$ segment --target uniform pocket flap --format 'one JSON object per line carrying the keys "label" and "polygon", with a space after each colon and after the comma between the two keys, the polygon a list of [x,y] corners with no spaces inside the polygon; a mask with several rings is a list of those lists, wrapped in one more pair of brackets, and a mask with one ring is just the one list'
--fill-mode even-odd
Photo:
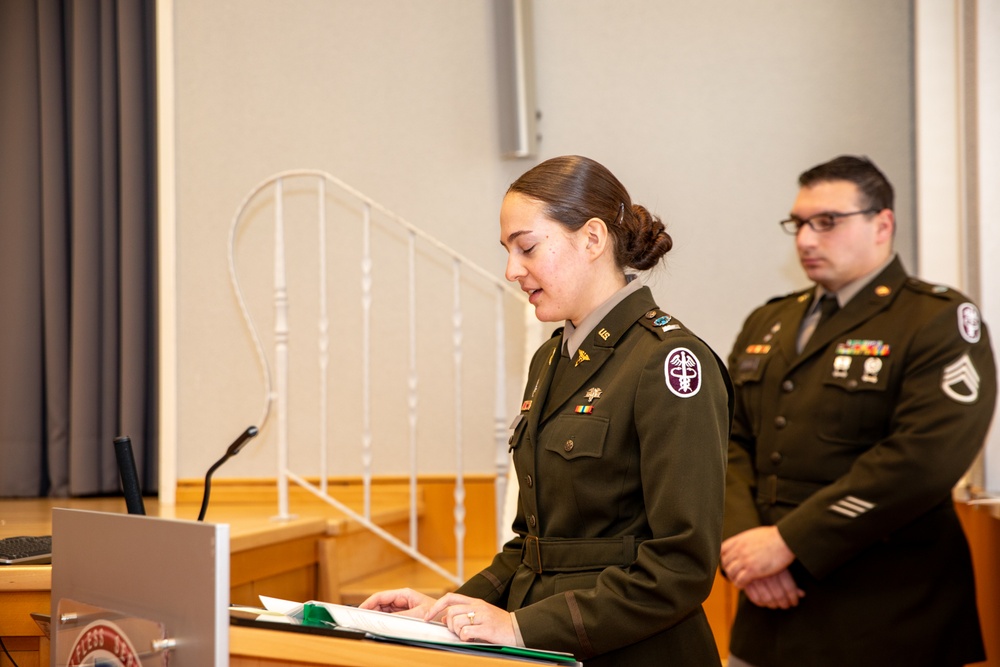
{"label": "uniform pocket flap", "polygon": [[567,460],[583,457],[600,458],[602,454],[609,423],[607,418],[574,414],[559,416],[548,426],[544,430],[544,448],[549,451],[557,453]]}

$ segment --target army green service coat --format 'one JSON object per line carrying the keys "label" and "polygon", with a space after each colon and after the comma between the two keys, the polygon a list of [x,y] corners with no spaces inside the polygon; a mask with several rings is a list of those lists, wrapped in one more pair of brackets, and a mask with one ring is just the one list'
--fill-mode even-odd
{"label": "army green service coat", "polygon": [[560,332],[540,347],[531,363],[521,412],[510,441],[520,489],[514,537],[488,567],[458,590],[513,611],[526,646],[570,652],[589,665],[675,664],[689,666],[720,665],[719,655],[700,604],[711,590],[719,556],[731,388],[723,365],[709,347],[676,320],[657,309],[648,287],[625,297],[594,330],[572,359],[562,357]]}
{"label": "army green service coat", "polygon": [[996,401],[996,372],[988,334],[975,306],[961,293],[908,277],[897,258],[836,314],[819,326],[800,354],[795,347],[801,321],[813,299],[812,289],[773,301],[750,314],[728,360],[738,399],[730,444],[724,537],[761,525],[775,525],[797,559],[789,569],[805,596],[795,609],[774,611],[754,606],[742,594],[731,638],[731,652],[754,665],[779,667],[895,665],[947,667],[983,659],[969,548],[953,507],[952,488],[972,462],[984,440]]}

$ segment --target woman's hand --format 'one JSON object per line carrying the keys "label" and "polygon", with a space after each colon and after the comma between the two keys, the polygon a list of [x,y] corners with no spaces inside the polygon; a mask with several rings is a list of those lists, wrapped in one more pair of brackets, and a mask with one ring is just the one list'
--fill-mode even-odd
{"label": "woman's hand", "polygon": [[358,606],[362,608],[390,613],[399,613],[403,615],[424,619],[427,611],[436,601],[431,597],[408,588],[383,591],[372,595]]}
{"label": "woman's hand", "polygon": [[464,641],[474,641],[508,645],[517,645],[511,614],[505,610],[478,599],[450,592],[436,601],[430,608],[425,616],[426,620],[438,619],[445,623],[447,627]]}

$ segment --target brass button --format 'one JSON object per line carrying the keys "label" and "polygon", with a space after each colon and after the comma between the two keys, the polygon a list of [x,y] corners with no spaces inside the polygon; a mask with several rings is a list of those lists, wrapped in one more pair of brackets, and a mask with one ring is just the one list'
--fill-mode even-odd
{"label": "brass button", "polygon": [[793,380],[785,380],[782,384],[782,391],[789,392],[793,391],[795,386]]}
{"label": "brass button", "polygon": [[571,452],[573,449],[575,445],[573,440],[567,440],[564,446],[564,450],[567,452]]}
{"label": "brass button", "polygon": [[784,428],[787,424],[787,419],[782,416],[777,416],[774,420],[774,424],[776,428],[780,429]]}
{"label": "brass button", "polygon": [[527,475],[525,478],[526,484],[529,488],[533,486],[533,480],[531,476]]}
{"label": "brass button", "polygon": [[770,461],[775,464],[779,464],[782,460],[782,456],[780,452],[775,451],[770,454]]}
{"label": "brass button", "polygon": [[537,522],[535,517],[534,515],[530,515],[528,519],[529,524],[531,527],[535,527]]}
{"label": "brass button", "polygon": [[648,311],[645,315],[646,319],[653,319],[657,316],[657,312],[652,310]]}

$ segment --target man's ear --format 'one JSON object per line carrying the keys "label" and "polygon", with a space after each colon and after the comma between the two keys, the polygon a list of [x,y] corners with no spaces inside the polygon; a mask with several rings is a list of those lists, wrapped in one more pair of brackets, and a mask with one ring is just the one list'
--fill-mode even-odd
{"label": "man's ear", "polygon": [[895,221],[894,212],[887,208],[880,211],[877,215],[875,221],[877,228],[877,238],[878,242],[892,244],[895,232]]}

